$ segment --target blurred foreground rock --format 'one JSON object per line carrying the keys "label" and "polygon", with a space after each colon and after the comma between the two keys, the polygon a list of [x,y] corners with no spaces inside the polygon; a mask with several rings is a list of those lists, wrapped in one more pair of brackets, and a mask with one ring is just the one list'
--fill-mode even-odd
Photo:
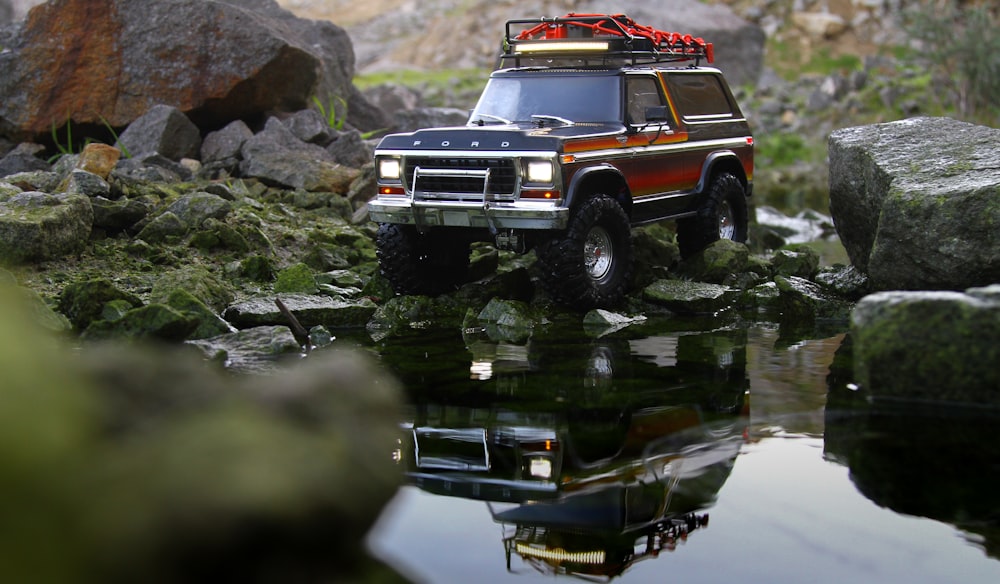
{"label": "blurred foreground rock", "polygon": [[389,456],[396,443],[399,397],[396,384],[359,353],[315,353],[304,363],[276,374],[247,377],[225,374],[196,351],[175,346],[96,344],[74,354],[29,319],[11,282],[0,283],[0,368],[5,372],[0,392],[0,575],[0,582],[211,582],[402,581],[400,576],[366,555],[363,538],[397,488],[399,474]]}

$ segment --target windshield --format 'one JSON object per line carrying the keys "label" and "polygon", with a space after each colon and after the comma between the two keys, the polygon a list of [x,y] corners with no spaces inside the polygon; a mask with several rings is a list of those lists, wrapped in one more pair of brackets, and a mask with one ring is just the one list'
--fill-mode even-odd
{"label": "windshield", "polygon": [[548,123],[561,119],[575,123],[621,121],[621,94],[619,86],[619,77],[608,75],[591,76],[550,75],[538,76],[498,77],[490,79],[470,119],[470,123],[482,124],[537,121],[538,116]]}

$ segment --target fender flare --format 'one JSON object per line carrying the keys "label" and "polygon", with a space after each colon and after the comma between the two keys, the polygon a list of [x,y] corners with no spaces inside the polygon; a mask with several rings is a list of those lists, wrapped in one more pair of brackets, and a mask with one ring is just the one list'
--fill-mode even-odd
{"label": "fender flare", "polygon": [[627,215],[631,217],[631,197],[627,181],[621,171],[616,167],[608,163],[601,163],[580,170],[574,174],[566,191],[566,207],[572,209],[582,195],[583,185],[599,175],[606,175],[621,186],[621,191],[605,193],[617,200],[621,204]]}
{"label": "fender flare", "polygon": [[706,159],[702,166],[699,180],[695,188],[696,192],[703,193],[707,187],[716,166],[721,163],[731,163],[740,170],[734,173],[737,178],[743,183],[745,189],[749,188],[746,175],[741,162],[736,153],[730,150],[722,150],[710,154]]}

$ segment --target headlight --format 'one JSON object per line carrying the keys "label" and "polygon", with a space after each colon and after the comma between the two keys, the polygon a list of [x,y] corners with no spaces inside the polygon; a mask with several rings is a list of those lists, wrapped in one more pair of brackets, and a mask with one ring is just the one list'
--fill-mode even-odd
{"label": "headlight", "polygon": [[549,184],[553,183],[553,167],[551,161],[530,161],[527,165],[527,182]]}
{"label": "headlight", "polygon": [[379,179],[399,180],[400,176],[400,160],[397,158],[379,158],[378,169]]}
{"label": "headlight", "polygon": [[550,459],[542,457],[532,457],[529,462],[529,474],[533,477],[548,480],[552,477],[552,462]]}

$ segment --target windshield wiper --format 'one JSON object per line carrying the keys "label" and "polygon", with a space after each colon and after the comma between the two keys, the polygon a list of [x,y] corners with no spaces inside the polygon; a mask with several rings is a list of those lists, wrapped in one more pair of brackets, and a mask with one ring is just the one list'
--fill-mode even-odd
{"label": "windshield wiper", "polygon": [[544,125],[544,121],[552,121],[560,123],[563,125],[572,126],[576,124],[573,121],[559,116],[543,114],[531,114],[531,119],[539,124],[540,127]]}
{"label": "windshield wiper", "polygon": [[512,122],[504,118],[490,114],[482,113],[478,113],[477,116],[479,119],[474,122],[481,126],[485,124],[485,119],[487,119],[501,123],[509,126]]}

